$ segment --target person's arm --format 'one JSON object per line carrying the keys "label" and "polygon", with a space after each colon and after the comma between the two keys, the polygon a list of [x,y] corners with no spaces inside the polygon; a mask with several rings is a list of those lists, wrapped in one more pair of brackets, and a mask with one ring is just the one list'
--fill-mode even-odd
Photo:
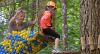
{"label": "person's arm", "polygon": [[10,20],[9,23],[11,23],[15,22],[16,19],[19,13],[18,11]]}
{"label": "person's arm", "polygon": [[39,21],[43,14],[43,11],[42,11],[39,13],[38,14],[37,18],[34,18],[36,19],[29,22],[25,22],[22,27],[23,28],[28,28],[29,26],[33,26],[37,23],[39,23]]}
{"label": "person's arm", "polygon": [[10,32],[11,34],[12,30],[12,25],[15,21],[16,17],[14,15],[10,20],[8,24],[9,24],[8,27],[8,32]]}
{"label": "person's arm", "polygon": [[13,23],[15,21],[16,17],[12,17],[9,22],[9,23]]}
{"label": "person's arm", "polygon": [[28,22],[29,25],[27,26],[33,26],[37,23],[39,23],[40,19],[43,15],[43,10],[39,12],[37,18],[34,18],[36,19],[30,22]]}
{"label": "person's arm", "polygon": [[36,18],[35,20],[28,22],[28,26],[34,26],[36,24],[37,20]]}

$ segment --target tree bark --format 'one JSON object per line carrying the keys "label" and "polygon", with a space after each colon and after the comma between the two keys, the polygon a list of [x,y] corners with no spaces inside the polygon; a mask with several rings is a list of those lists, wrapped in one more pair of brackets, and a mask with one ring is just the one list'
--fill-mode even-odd
{"label": "tree bark", "polygon": [[100,0],[81,0],[80,5],[80,14],[81,26],[80,30],[81,28],[81,42],[82,50],[82,54],[100,54],[100,51],[98,47],[97,48],[98,44],[98,37],[100,34],[100,10],[99,12],[100,8]]}
{"label": "tree bark", "polygon": [[62,22],[63,20],[62,29],[62,33],[63,39],[62,37],[63,43],[64,49],[63,47],[64,51],[67,49],[67,35],[68,37],[67,32],[67,15],[66,17],[67,13],[67,8],[66,10],[67,6],[66,8],[67,3],[66,5],[67,1],[66,0],[62,0]]}

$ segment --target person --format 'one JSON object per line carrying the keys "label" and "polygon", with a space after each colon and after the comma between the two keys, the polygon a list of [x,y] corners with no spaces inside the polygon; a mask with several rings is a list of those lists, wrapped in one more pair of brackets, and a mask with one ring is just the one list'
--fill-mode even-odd
{"label": "person", "polygon": [[59,43],[60,35],[52,29],[52,20],[55,9],[56,11],[56,6],[54,2],[53,1],[49,1],[47,4],[47,5],[44,12],[43,13],[41,18],[40,19],[40,23],[39,21],[40,27],[40,28],[43,34],[46,35],[50,36],[55,37],[55,45],[53,50],[51,51],[54,52],[60,52],[59,47],[58,49]]}
{"label": "person", "polygon": [[33,26],[35,24],[36,20],[28,22],[23,22],[25,17],[25,13],[21,7],[19,7],[16,11],[15,15],[10,19],[8,28],[8,32],[12,33],[10,32],[15,31],[20,31],[30,26]]}

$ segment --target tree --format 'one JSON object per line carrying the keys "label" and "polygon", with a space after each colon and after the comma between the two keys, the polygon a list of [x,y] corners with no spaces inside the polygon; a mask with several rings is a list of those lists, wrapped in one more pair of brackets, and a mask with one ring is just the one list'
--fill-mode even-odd
{"label": "tree", "polygon": [[63,35],[62,33],[63,37],[63,42],[64,50],[66,50],[67,46],[67,33],[66,35],[67,31],[67,16],[65,15],[67,15],[66,11],[67,13],[66,8],[66,3],[67,1],[66,0],[62,0],[62,20],[63,22],[62,27],[62,31]]}
{"label": "tree", "polygon": [[81,12],[80,16],[81,18],[80,17],[81,23],[81,40],[82,54],[100,54],[100,10],[99,12],[100,8],[100,0],[81,0],[81,4],[80,2],[81,7],[80,14]]}

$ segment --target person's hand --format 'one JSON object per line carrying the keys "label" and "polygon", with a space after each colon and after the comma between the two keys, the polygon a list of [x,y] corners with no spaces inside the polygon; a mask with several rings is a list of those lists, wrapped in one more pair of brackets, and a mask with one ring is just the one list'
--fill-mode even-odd
{"label": "person's hand", "polygon": [[21,14],[21,10],[17,10],[15,15],[17,16]]}
{"label": "person's hand", "polygon": [[32,23],[35,24],[37,24],[35,23],[39,20],[37,18],[33,20]]}

